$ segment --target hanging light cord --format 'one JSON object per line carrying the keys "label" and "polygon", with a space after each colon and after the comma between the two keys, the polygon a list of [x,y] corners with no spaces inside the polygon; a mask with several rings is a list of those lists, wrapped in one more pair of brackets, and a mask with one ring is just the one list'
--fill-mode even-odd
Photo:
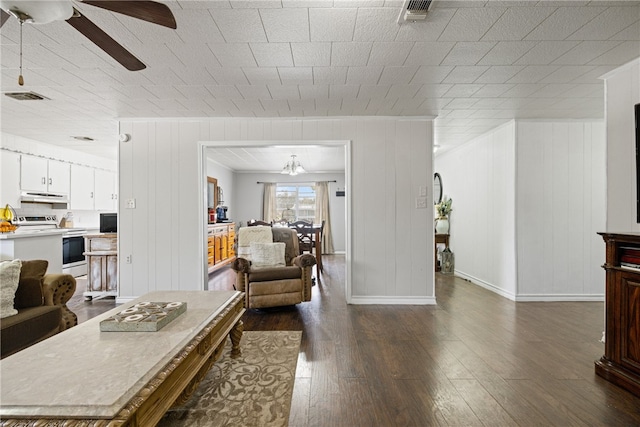
{"label": "hanging light cord", "polygon": [[22,73],[22,67],[23,51],[22,53],[23,46],[22,35],[24,22],[21,19],[20,24],[20,59],[19,57],[20,65],[20,72],[18,80],[18,84],[22,86],[24,85],[24,81]]}

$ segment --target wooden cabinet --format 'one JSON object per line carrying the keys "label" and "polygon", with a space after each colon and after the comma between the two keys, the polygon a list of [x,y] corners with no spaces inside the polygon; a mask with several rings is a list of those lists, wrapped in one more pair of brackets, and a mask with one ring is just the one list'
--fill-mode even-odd
{"label": "wooden cabinet", "polygon": [[71,168],[70,209],[81,210],[94,210],[94,169],[89,167],[73,164]]}
{"label": "wooden cabinet", "polygon": [[60,194],[69,194],[70,188],[70,163],[67,163],[35,156],[23,155],[21,159],[21,170],[20,175],[21,189],[24,191],[53,193]]}
{"label": "wooden cabinet", "polygon": [[94,209],[96,210],[117,211],[117,177],[115,172],[108,171],[106,170],[96,169],[94,175],[94,190],[95,194],[94,201]]}
{"label": "wooden cabinet", "polygon": [[90,300],[94,297],[113,296],[117,295],[118,258],[117,255],[117,234],[113,233],[89,235],[85,235],[85,256],[87,260],[87,289],[83,294],[86,299]]}
{"label": "wooden cabinet", "polygon": [[96,210],[115,211],[117,208],[116,177],[114,172],[78,165],[71,165],[70,208],[80,210]]}
{"label": "wooden cabinet", "polygon": [[20,154],[5,150],[0,150],[0,170],[3,172],[0,180],[0,200],[2,209],[6,203],[15,208],[21,208],[20,195]]}
{"label": "wooden cabinet", "polygon": [[209,224],[207,238],[207,250],[208,272],[211,273],[224,266],[229,264],[235,260],[235,250],[234,246],[235,240],[235,223],[221,223],[219,224]]}
{"label": "wooden cabinet", "polygon": [[605,313],[605,353],[602,358],[595,362],[595,370],[597,374],[640,397],[640,268],[626,267],[620,264],[625,257],[633,258],[632,254],[640,254],[640,233],[619,234],[615,233],[599,233],[604,239],[606,246],[606,259],[603,267],[606,272]]}

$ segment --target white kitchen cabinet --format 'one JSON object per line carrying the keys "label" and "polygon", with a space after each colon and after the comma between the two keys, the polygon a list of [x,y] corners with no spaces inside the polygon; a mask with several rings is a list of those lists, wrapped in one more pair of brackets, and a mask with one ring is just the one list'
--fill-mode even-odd
{"label": "white kitchen cabinet", "polygon": [[114,172],[98,169],[96,169],[94,174],[95,180],[95,185],[94,189],[95,193],[94,206],[95,210],[104,210],[113,211],[117,210],[117,182],[116,175]]}
{"label": "white kitchen cabinet", "polygon": [[75,165],[71,165],[71,188],[69,200],[69,208],[79,210],[94,210],[95,191],[94,188],[94,168],[87,167],[73,164]]}
{"label": "white kitchen cabinet", "polygon": [[70,188],[70,164],[64,162],[26,155],[22,155],[21,162],[20,178],[21,188],[24,191],[65,194],[69,194]]}
{"label": "white kitchen cabinet", "polygon": [[0,207],[4,207],[5,204],[8,204],[15,208],[21,208],[20,195],[20,154],[5,150],[0,150],[0,168],[1,172],[0,181]]}

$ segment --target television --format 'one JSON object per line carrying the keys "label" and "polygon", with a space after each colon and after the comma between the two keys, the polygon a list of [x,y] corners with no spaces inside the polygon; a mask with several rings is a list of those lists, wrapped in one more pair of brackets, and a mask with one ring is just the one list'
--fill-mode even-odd
{"label": "television", "polygon": [[117,233],[117,213],[100,213],[100,233]]}
{"label": "television", "polygon": [[635,105],[635,133],[636,167],[636,193],[637,223],[640,223],[640,103]]}

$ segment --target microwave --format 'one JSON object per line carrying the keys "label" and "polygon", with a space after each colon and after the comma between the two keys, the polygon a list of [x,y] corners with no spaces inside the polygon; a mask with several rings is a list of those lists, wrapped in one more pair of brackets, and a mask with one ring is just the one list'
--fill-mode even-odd
{"label": "microwave", "polygon": [[100,213],[100,233],[117,233],[117,213]]}

